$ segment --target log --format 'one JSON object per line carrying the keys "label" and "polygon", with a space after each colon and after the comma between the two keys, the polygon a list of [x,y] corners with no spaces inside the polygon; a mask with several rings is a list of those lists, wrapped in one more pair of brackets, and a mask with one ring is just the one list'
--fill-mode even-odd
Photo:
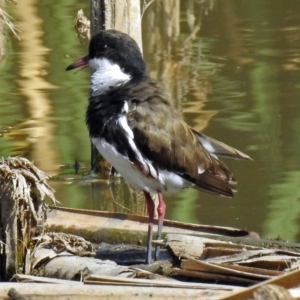
{"label": "log", "polygon": [[109,285],[86,285],[82,283],[78,283],[78,285],[70,284],[57,284],[45,283],[41,284],[27,283],[6,283],[0,285],[0,299],[8,299],[7,294],[9,289],[13,288],[22,295],[29,297],[33,300],[63,300],[67,299],[74,300],[80,300],[111,299],[109,300],[118,299],[165,299],[163,300],[172,299],[182,300],[191,299],[201,299],[212,300],[219,299],[222,295],[226,295],[231,291],[227,290],[223,290],[221,291],[216,289],[208,291],[204,289],[184,288],[177,288],[175,293],[174,288],[164,287],[156,288],[150,287],[115,286]]}
{"label": "log", "polygon": [[120,0],[98,0],[96,1],[91,1],[91,12],[92,10],[91,19],[92,25],[91,30],[92,36],[100,30],[103,29],[114,29],[122,31],[128,34],[136,41],[142,51],[141,21],[140,0],[126,0],[128,1]]}
{"label": "log", "polygon": [[[59,231],[79,235],[90,241],[98,243],[103,241],[112,244],[126,243],[135,244],[146,244],[148,221],[148,217],[128,214],[105,212],[107,211],[97,211],[54,206],[50,206],[50,211],[47,213],[48,217],[44,224],[50,231]],[[250,236],[248,231],[228,227],[204,225],[179,222],[168,220],[164,220],[164,233],[179,233],[186,234],[215,236],[246,238]]]}

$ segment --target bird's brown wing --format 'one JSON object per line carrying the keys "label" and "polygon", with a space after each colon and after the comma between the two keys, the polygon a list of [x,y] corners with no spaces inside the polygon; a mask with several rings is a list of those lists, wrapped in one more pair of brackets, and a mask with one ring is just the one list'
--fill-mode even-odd
{"label": "bird's brown wing", "polygon": [[156,168],[163,169],[173,172],[181,176],[195,185],[194,187],[205,191],[230,197],[233,196],[233,185],[235,180],[225,164],[209,153],[202,144],[200,139],[196,136],[194,131],[184,122],[179,114],[173,110],[169,103],[162,97],[158,94],[151,93],[151,96],[142,101],[135,100],[128,115],[128,122],[134,133],[134,141],[139,150],[151,161]]}

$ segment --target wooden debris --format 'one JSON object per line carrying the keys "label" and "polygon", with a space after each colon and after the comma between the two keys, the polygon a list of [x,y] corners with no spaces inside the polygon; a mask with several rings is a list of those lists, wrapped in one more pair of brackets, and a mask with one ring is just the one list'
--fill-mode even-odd
{"label": "wooden debris", "polygon": [[241,286],[246,284],[248,285],[252,285],[257,283],[257,280],[250,279],[237,277],[238,276],[232,276],[213,273],[203,272],[188,270],[184,269],[174,268],[171,274],[171,275],[175,277],[178,276],[182,276],[186,278],[193,278],[201,280],[208,280],[214,282],[227,282],[233,285]]}
{"label": "wooden debris", "polygon": [[220,264],[212,263],[204,261],[194,259],[187,256],[183,256],[182,258],[186,258],[181,261],[181,268],[186,269],[205,272],[212,273],[217,273],[227,275],[242,277],[246,277],[255,279],[260,280],[265,280],[271,278],[272,276],[276,276],[282,274],[282,272],[257,268],[246,267],[237,265]]}
{"label": "wooden debris", "polygon": [[30,283],[42,283],[61,284],[69,285],[72,284],[77,285],[83,282],[76,281],[59,279],[46,277],[37,276],[20,274],[16,274],[11,278],[11,282]]}
{"label": "wooden debris", "polygon": [[[104,241],[111,244],[118,244],[122,243],[131,244],[146,244],[148,225],[148,217],[129,214],[118,213],[114,213],[103,211],[99,211],[79,209],[75,209],[64,207],[50,206],[47,219],[44,225],[51,231],[62,231],[73,234],[79,235],[88,240],[94,239],[95,243]],[[249,231],[219,226],[214,226],[186,223],[164,220],[164,233],[177,233],[199,235],[216,235],[226,237],[232,237],[245,238],[249,237]]]}
{"label": "wooden debris", "polygon": [[120,278],[109,276],[102,276],[92,274],[86,278],[85,277],[84,284],[106,284],[108,283],[114,285],[119,285],[126,286],[124,285],[135,286],[146,286],[161,287],[184,288],[203,289],[224,291],[228,291],[237,290],[238,288],[227,285],[215,284],[190,283],[183,282],[176,280],[165,279],[163,280],[150,280],[146,279],[126,278]]}
{"label": "wooden debris", "polygon": [[180,260],[180,269],[174,269],[171,275],[176,276],[181,275],[208,280],[212,280],[245,285],[254,284],[283,274],[290,269],[294,265],[299,264],[300,258],[300,253],[286,250],[268,249],[246,245],[217,241],[208,238],[174,234],[169,234],[166,238],[166,244],[171,250]]}
{"label": "wooden debris", "polygon": [[[31,246],[27,253],[25,264],[27,273],[62,279],[82,280],[88,286],[100,285],[104,287],[110,286],[119,287],[132,287],[129,293],[138,289],[156,287],[163,290],[166,295],[172,295],[174,289],[182,291],[186,295],[183,299],[197,297],[205,299],[218,299],[232,292],[244,290],[236,286],[216,284],[198,283],[202,281],[217,282],[238,285],[253,285],[256,289],[249,289],[249,293],[245,295],[250,299],[263,299],[261,295],[285,295],[286,299],[290,293],[277,287],[270,286],[266,288],[260,282],[279,284],[286,288],[292,287],[290,282],[286,285],[271,281],[296,272],[291,270],[298,269],[300,264],[300,247],[297,243],[291,248],[274,248],[259,247],[249,232],[232,228],[181,223],[166,220],[164,230],[173,233],[166,236],[166,240],[155,242],[167,248],[179,258],[180,264],[171,264],[172,259],[168,256],[168,264],[159,263],[154,267],[162,273],[174,276],[169,278],[134,267],[121,266],[112,261],[95,259],[95,251],[91,243],[86,241],[81,237],[63,233],[51,232],[32,239],[37,223],[52,229],[56,227],[58,231],[73,229],[81,232],[87,230],[90,239],[103,239],[99,232],[99,227],[106,229],[106,233],[118,232],[121,242],[128,242],[123,233],[127,230],[135,239],[135,244],[142,242],[136,234],[136,227],[146,235],[148,218],[139,216],[51,207],[50,216],[45,223],[47,208],[44,202],[44,197],[48,196],[55,202],[53,191],[46,183],[47,175],[33,166],[29,161],[21,159],[10,159],[0,164],[2,171],[6,168],[6,172],[2,173],[0,167],[0,178],[4,183],[0,187],[2,217],[12,216],[9,220],[13,225],[17,234],[16,224],[20,224],[24,230],[20,231],[22,239],[28,244],[31,237]],[[62,286],[69,286],[66,280],[50,279],[40,277],[15,275],[14,279],[22,281],[27,280],[41,282],[63,283]],[[184,277],[195,278],[197,283],[185,283],[178,280],[178,276]],[[217,240],[222,239],[232,240],[239,238],[239,243]],[[38,297],[30,292],[24,292],[25,297]],[[120,255],[124,252],[122,246],[115,248]],[[148,288],[144,295],[151,295]],[[10,186],[6,183],[8,179],[11,180]],[[162,254],[169,250],[163,249]],[[187,236],[192,233],[197,236]],[[163,272],[164,267],[169,270]],[[248,299],[246,298],[231,298],[235,299]],[[5,210],[10,213],[3,214]],[[12,286],[20,294],[19,290]],[[179,232],[184,234],[174,234]],[[74,287],[78,286],[78,281]],[[61,293],[66,296],[66,292]]]}
{"label": "wooden debris", "polygon": [[[101,296],[105,292],[110,285],[110,291],[119,292],[119,288],[124,288],[124,292],[127,288],[127,293],[131,292],[142,297],[144,291],[153,291],[153,296],[156,295],[155,299],[161,297],[173,297],[170,299],[184,299],[184,294],[189,299],[197,298],[201,296],[205,296],[205,299],[218,299],[220,296],[228,294],[233,291],[237,291],[242,288],[226,285],[194,283],[188,283],[182,282],[169,278],[163,278],[150,280],[133,278],[125,278],[92,274],[84,278],[84,287],[91,287],[91,292],[93,287],[98,285],[103,287],[103,291],[98,295]],[[46,283],[50,285],[57,282],[57,286],[63,286],[67,287],[72,291],[78,287],[83,287],[82,282],[74,281],[62,280],[25,275],[16,275],[13,279],[23,282],[37,282],[42,285]],[[23,289],[23,284],[20,286],[25,293],[32,290]],[[47,294],[50,291],[44,291],[43,295]],[[1,285],[0,287],[0,297],[1,295]],[[61,295],[58,291],[57,296]],[[126,298],[124,294],[122,299]],[[174,289],[176,289],[176,293],[174,293]]]}

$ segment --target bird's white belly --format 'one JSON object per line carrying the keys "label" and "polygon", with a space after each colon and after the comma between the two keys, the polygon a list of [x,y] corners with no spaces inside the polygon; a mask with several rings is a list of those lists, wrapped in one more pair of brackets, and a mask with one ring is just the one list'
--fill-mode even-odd
{"label": "bird's white belly", "polygon": [[158,169],[155,177],[144,174],[127,158],[118,152],[114,146],[106,142],[106,140],[102,138],[91,138],[92,142],[95,146],[99,152],[107,161],[113,165],[116,170],[120,173],[129,184],[136,188],[141,189],[148,192],[154,193],[158,191],[165,192],[175,192],[183,188],[191,186],[191,184],[178,175],[172,172],[167,171]]}

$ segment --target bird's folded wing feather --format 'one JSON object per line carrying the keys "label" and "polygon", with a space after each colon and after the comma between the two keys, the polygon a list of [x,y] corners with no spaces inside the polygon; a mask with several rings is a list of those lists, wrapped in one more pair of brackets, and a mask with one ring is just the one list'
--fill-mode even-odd
{"label": "bird's folded wing feather", "polygon": [[239,159],[252,160],[251,157],[244,153],[222,142],[216,140],[203,134],[203,133],[197,131],[191,128],[192,131],[206,149],[209,152],[217,156],[230,157],[228,158]]}
{"label": "bird's folded wing feather", "polygon": [[[196,188],[209,192],[228,196],[232,196],[234,188],[231,186],[236,182],[225,164],[217,159],[217,157],[210,155],[209,151],[203,146],[201,140],[189,126],[184,122],[179,114],[170,107],[169,103],[164,101],[159,95],[155,95],[145,101],[137,102],[128,114],[128,124],[132,129],[134,136],[134,141],[140,152],[153,162],[154,168],[164,169],[176,173],[192,183],[194,183]],[[213,142],[217,145],[217,140]],[[201,137],[203,140],[206,136]]]}

